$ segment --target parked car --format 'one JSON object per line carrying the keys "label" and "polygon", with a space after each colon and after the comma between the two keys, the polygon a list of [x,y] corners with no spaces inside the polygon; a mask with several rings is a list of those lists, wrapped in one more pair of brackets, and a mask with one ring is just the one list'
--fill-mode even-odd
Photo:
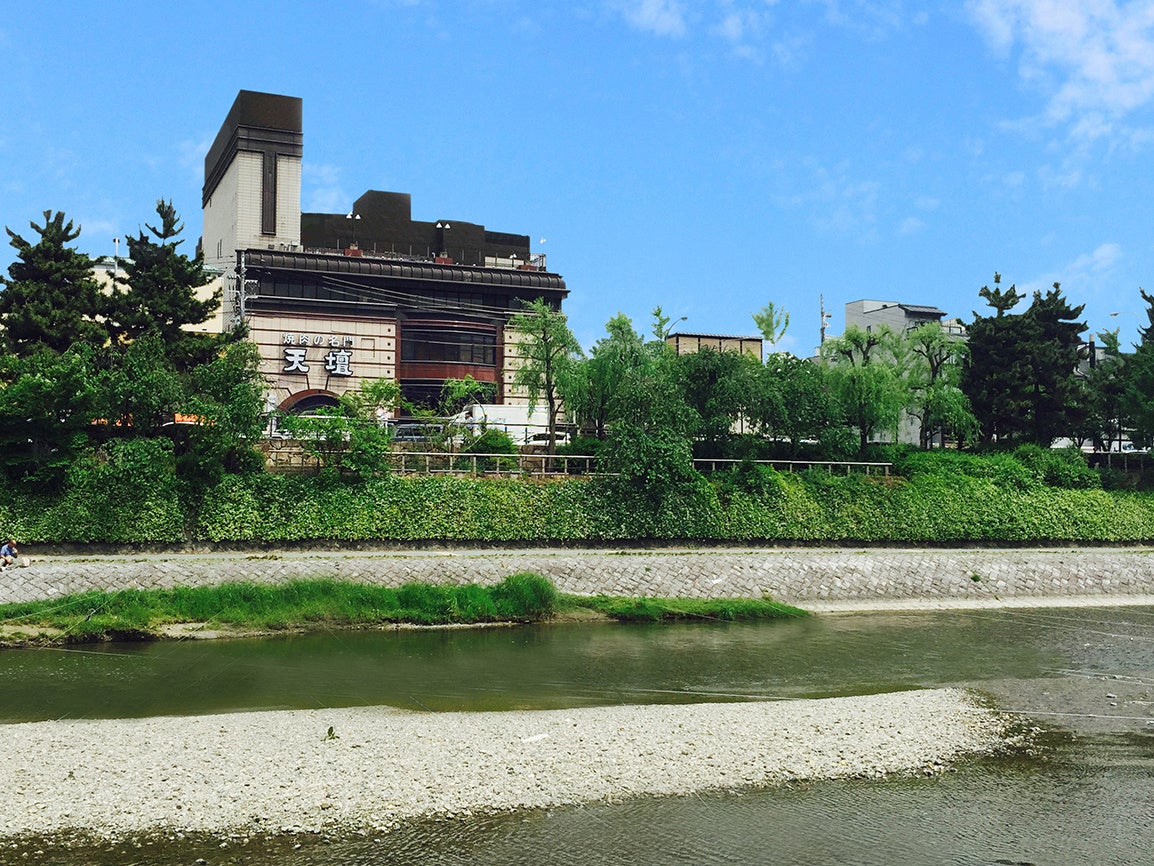
{"label": "parked car", "polygon": [[439,424],[406,423],[395,424],[392,442],[401,443],[420,443],[427,442],[438,435],[443,431],[443,425]]}
{"label": "parked car", "polygon": [[[548,432],[531,434],[527,444],[531,447],[543,447],[547,448],[549,444],[549,436]],[[554,438],[555,445],[558,447],[569,444],[570,440],[570,436],[567,432],[557,431]]]}

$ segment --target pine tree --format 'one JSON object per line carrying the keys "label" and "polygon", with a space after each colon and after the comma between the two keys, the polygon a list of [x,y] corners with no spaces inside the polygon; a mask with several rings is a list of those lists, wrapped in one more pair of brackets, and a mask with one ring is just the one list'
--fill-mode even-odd
{"label": "pine tree", "polygon": [[963,367],[961,387],[969,399],[985,440],[1006,443],[1029,442],[1048,447],[1055,438],[1074,435],[1086,403],[1076,369],[1083,353],[1081,335],[1087,325],[1076,320],[1084,307],[1070,307],[1056,282],[1048,293],[1035,292],[1030,307],[1020,315],[1007,313],[1022,297],[1012,285],[1007,293],[983,287],[980,293],[997,312],[992,316],[978,316],[968,328],[968,355]]}
{"label": "pine tree", "polygon": [[156,209],[161,221],[159,227],[146,224],[147,234],[142,230],[137,237],[127,237],[130,261],[125,264],[126,277],[119,280],[122,287],[114,296],[114,333],[119,341],[138,339],[145,334],[154,333],[163,339],[170,359],[183,369],[208,358],[202,356],[211,349],[212,341],[183,330],[183,326],[204,323],[220,305],[220,291],[204,301],[197,298],[197,290],[209,282],[200,253],[192,259],[177,250],[183,240],[178,238],[184,227],[170,201],[158,200]]}
{"label": "pine tree", "polygon": [[44,211],[44,225],[29,224],[40,237],[35,245],[6,227],[11,245],[18,251],[18,260],[9,265],[9,278],[0,277],[0,317],[12,351],[21,357],[29,357],[45,347],[61,354],[75,344],[104,345],[107,335],[99,317],[107,312],[108,298],[101,292],[92,272],[92,263],[89,257],[69,246],[81,233],[61,212]]}

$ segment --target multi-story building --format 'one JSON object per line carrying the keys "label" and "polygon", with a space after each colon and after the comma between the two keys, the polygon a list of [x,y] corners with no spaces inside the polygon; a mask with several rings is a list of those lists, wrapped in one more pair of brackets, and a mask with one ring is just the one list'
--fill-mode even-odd
{"label": "multi-story building", "polygon": [[335,403],[339,395],[375,378],[396,379],[407,401],[434,405],[446,380],[469,377],[491,386],[494,402],[517,402],[511,383],[517,345],[507,330],[508,319],[528,301],[542,299],[558,310],[568,291],[561,276],[547,270],[544,256],[532,253],[528,235],[488,231],[484,226],[455,219],[413,220],[409,194],[368,190],[344,214],[301,213],[302,100],[292,97],[241,90],[206,157],[203,196],[204,230],[200,243],[207,264],[223,272],[226,323],[244,323],[261,352],[263,373],[270,386],[270,407],[297,412]]}
{"label": "multi-story building", "polygon": [[923,324],[934,322],[939,323],[946,332],[954,336],[964,337],[965,329],[959,319],[942,319],[947,314],[936,307],[895,302],[870,300],[859,300],[845,304],[845,323],[847,327],[856,326],[868,331],[877,326],[886,326],[898,334],[913,330]]}

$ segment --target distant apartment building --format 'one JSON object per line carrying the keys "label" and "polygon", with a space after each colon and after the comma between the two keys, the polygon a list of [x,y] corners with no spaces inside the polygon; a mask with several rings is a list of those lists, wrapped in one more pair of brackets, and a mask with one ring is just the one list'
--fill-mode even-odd
{"label": "distant apartment building", "polygon": [[302,100],[294,97],[240,90],[206,157],[202,200],[204,224],[201,246],[207,265],[220,271],[224,290],[224,324],[244,323],[260,351],[272,407],[297,412],[335,403],[341,394],[373,379],[397,380],[405,398],[415,403],[435,404],[445,380],[471,377],[492,387],[494,402],[519,402],[511,384],[517,345],[507,332],[508,319],[527,301],[541,299],[558,310],[568,291],[562,277],[547,270],[545,256],[531,252],[528,235],[489,231],[485,226],[457,219],[413,220],[409,194],[368,190],[344,213],[301,213]]}
{"label": "distant apartment building", "polygon": [[886,326],[896,333],[901,334],[915,329],[923,324],[932,323],[939,323],[946,332],[961,337],[965,337],[965,329],[959,319],[945,319],[946,313],[936,307],[888,301],[860,300],[845,304],[845,327],[856,326],[868,331],[879,326]]}

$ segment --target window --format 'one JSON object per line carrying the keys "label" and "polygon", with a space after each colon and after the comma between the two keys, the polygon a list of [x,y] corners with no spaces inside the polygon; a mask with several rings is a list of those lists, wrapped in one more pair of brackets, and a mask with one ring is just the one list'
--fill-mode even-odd
{"label": "window", "polygon": [[496,366],[496,340],[494,334],[467,330],[425,328],[405,328],[401,336],[401,360],[406,361],[425,361],[459,363],[489,366]]}

